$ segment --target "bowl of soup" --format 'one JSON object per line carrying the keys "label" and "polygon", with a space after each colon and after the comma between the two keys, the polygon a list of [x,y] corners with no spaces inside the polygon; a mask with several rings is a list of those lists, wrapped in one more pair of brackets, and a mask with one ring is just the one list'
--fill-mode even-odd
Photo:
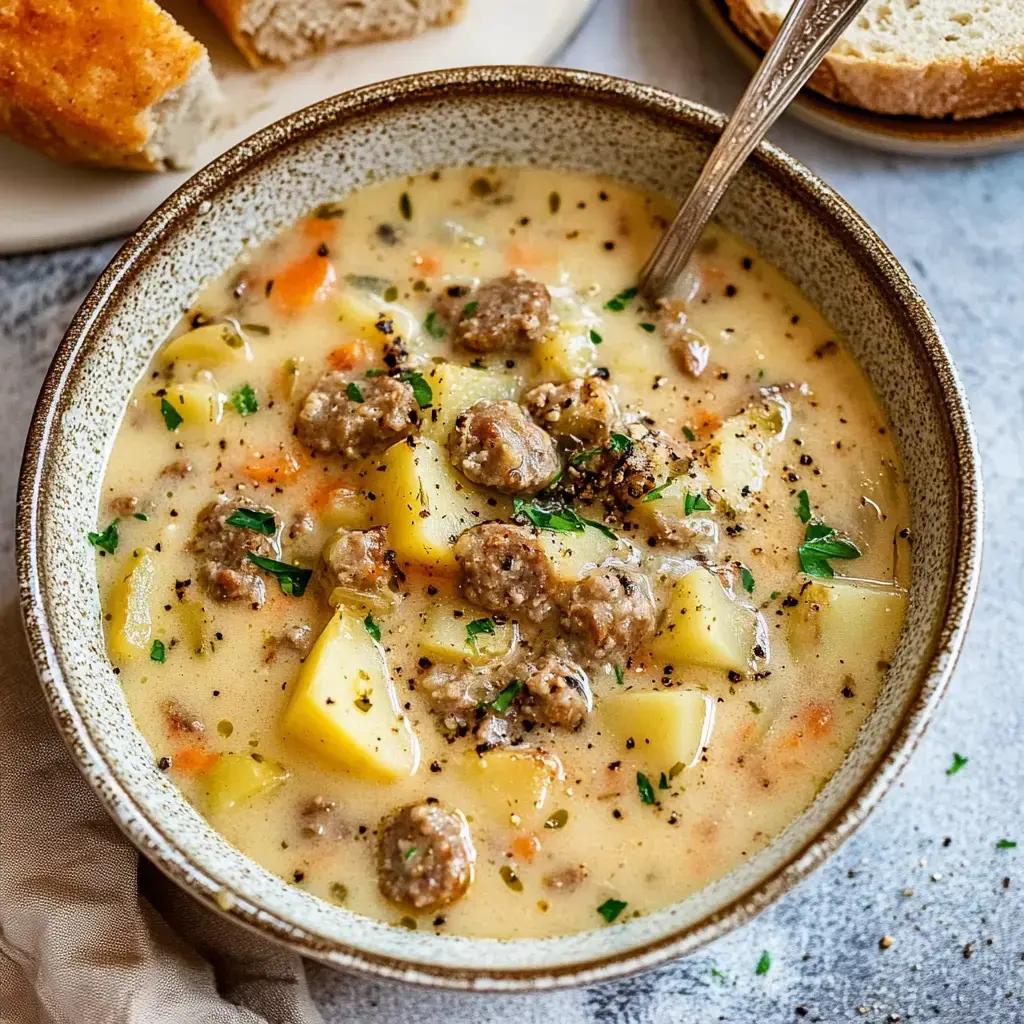
{"label": "bowl of soup", "polygon": [[29,437],[19,503],[19,563],[28,633],[56,719],[83,771],[138,848],[198,899],[324,963],[435,985],[496,990],[540,988],[607,979],[687,952],[749,918],[821,862],[866,816],[911,754],[952,672],[974,597],[980,550],[980,475],[964,396],[931,317],[899,265],[855,213],[797,162],[765,144],[746,165],[672,296],[650,303],[636,291],[637,273],[722,129],[721,116],[656,90],[600,76],[552,69],[486,68],[417,76],[336,97],[270,127],[196,175],[120,250],[67,331],[46,381]]}

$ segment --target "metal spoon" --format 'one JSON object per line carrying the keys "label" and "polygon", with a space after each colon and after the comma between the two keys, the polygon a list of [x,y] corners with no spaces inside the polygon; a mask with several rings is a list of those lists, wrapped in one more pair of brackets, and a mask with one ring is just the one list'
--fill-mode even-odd
{"label": "metal spoon", "polygon": [[703,168],[697,181],[640,273],[639,290],[652,301],[669,293],[686,265],[702,233],[736,172],[798,92],[867,0],[796,0]]}

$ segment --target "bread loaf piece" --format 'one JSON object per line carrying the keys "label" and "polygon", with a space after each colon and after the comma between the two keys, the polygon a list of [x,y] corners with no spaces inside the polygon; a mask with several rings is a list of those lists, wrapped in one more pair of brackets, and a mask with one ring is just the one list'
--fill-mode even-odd
{"label": "bread loaf piece", "polygon": [[[957,120],[1024,108],[1024,0],[870,0],[810,80],[811,87],[833,100],[880,113],[935,118],[950,116]],[[791,0],[726,0],[732,21],[743,34],[765,49],[773,40],[791,4]]]}
{"label": "bread loaf piece", "polygon": [[287,63],[320,51],[342,45],[411,36],[435,26],[443,26],[456,20],[462,13],[467,0],[205,0],[206,4],[221,20],[239,49],[255,68],[266,62]]}
{"label": "bread loaf piece", "polygon": [[205,48],[193,39],[151,0],[8,0],[0,4],[0,131],[61,161],[129,169],[158,170],[187,166],[212,127],[220,95]]}

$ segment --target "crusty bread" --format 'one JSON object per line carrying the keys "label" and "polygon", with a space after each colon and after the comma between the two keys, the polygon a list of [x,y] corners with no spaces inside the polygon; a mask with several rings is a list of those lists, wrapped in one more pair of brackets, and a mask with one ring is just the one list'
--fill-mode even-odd
{"label": "crusty bread", "polygon": [[[1024,108],[1024,0],[870,0],[809,82],[816,91],[839,102],[886,114],[964,119]],[[732,20],[741,32],[763,48],[769,46],[791,4],[791,0],[726,0]]]}
{"label": "crusty bread", "polygon": [[5,0],[0,3],[0,131],[55,158],[66,162],[145,170],[188,166],[198,143],[210,134],[220,96],[206,50],[150,0]]}
{"label": "crusty bread", "polygon": [[467,0],[204,0],[223,23],[236,45],[254,68],[266,62],[287,63],[339,45],[411,36],[432,27],[446,25],[456,20],[462,13]]}

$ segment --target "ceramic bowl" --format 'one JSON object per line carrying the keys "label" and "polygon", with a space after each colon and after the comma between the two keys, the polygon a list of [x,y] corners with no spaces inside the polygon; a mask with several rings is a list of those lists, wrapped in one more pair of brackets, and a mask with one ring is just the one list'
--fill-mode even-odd
{"label": "ceramic bowl", "polygon": [[161,771],[135,725],[105,652],[94,553],[85,536],[95,525],[104,467],[127,401],[155,349],[204,284],[299,215],[369,181],[459,164],[533,164],[600,172],[681,198],[723,127],[722,116],[654,89],[593,74],[552,69],[490,67],[420,75],[361,89],[312,106],[260,132],[200,172],[150,217],[114,258],[73,320],[48,372],[30,430],[18,500],[18,553],[21,593],[29,638],[48,701],[81,769],[128,836],[146,856],[195,897],[305,955],[338,967],[439,986],[493,990],[542,989],[609,979],[685,954],[749,919],[819,865],[864,819],[907,761],[944,692],[962,641],[975,591],[980,561],[981,495],[977,453],[961,386],[929,312],[898,263],[856,213],[801,165],[770,145],[757,149],[721,207],[721,220],[782,269],[833,324],[862,365],[897,431],[910,487],[914,552],[908,620],[880,699],[844,763],[807,810],[767,848],[706,890],[650,915],[563,938],[501,942],[406,931],[331,906],[263,870],[216,834]]}

